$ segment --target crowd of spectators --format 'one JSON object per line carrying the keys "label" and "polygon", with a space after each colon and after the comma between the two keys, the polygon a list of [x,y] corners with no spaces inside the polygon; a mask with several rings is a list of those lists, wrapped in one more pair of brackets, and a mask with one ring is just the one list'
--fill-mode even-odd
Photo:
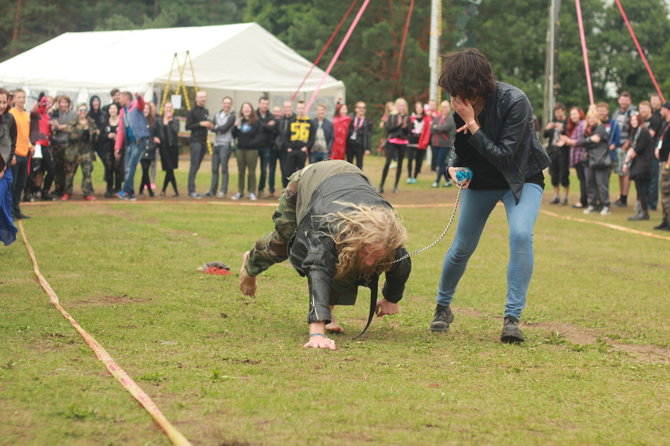
{"label": "crowd of spectators", "polygon": [[[603,215],[610,215],[613,207],[625,208],[630,204],[628,199],[631,182],[635,184],[636,194],[633,214],[627,219],[634,221],[651,219],[649,212],[658,210],[659,190],[663,198],[661,223],[653,229],[670,231],[670,178],[668,156],[670,149],[670,103],[663,104],[658,93],[634,106],[629,92],[623,90],[618,97],[618,107],[611,114],[609,104],[602,102],[590,106],[586,113],[578,106],[572,106],[568,111],[562,103],[556,103],[553,111],[554,119],[546,125],[543,135],[548,139],[547,150],[551,160],[550,172],[553,195],[551,205],[568,205],[570,184],[570,169],[574,167],[579,184],[579,200],[572,204],[573,208],[582,209],[584,214],[599,213]],[[619,197],[611,203],[610,177],[613,172],[618,178]]]}
{"label": "crowd of spectators", "polygon": [[[85,200],[96,200],[92,177],[95,158],[99,158],[104,168],[105,191],[103,197],[136,200],[134,178],[138,163],[142,172],[138,195],[165,195],[170,185],[175,196],[180,195],[174,171],[179,167],[179,122],[169,101],[159,110],[154,102],[146,102],[141,95],[112,89],[110,103],[103,107],[98,96],[75,106],[67,95],[53,97],[41,95],[30,111],[26,110],[26,92],[20,89],[10,92],[0,89],[0,187],[0,196],[7,219],[30,218],[21,210],[21,201],[68,200],[74,195],[74,175],[81,170],[81,191]],[[211,184],[204,196],[237,200],[273,197],[277,189],[285,188],[288,176],[307,165],[329,159],[347,160],[363,169],[365,155],[371,154],[373,142],[373,124],[367,116],[365,102],[355,102],[354,113],[349,113],[346,104],[338,102],[332,119],[328,118],[325,104],[316,104],[314,119],[305,115],[305,103],[287,101],[270,109],[268,97],[261,97],[256,108],[249,102],[242,103],[237,113],[231,97],[223,98],[219,112],[209,114],[206,91],[199,91],[186,119],[189,141],[188,196],[196,200],[203,197],[196,189],[196,177],[206,153],[211,153]],[[562,103],[556,103],[553,119],[544,129],[551,165],[549,170],[553,189],[552,205],[569,205],[570,169],[574,168],[579,184],[579,199],[571,206],[587,213],[611,214],[613,207],[627,207],[631,180],[635,185],[637,196],[631,220],[648,220],[659,204],[659,189],[664,196],[669,194],[668,154],[670,150],[670,103],[663,104],[656,94],[634,106],[629,92],[619,94],[618,107],[611,113],[605,101],[589,107],[586,113],[577,105],[567,109]],[[430,171],[436,175],[431,187],[451,187],[446,168],[452,154],[456,129],[449,101],[421,103],[415,101],[412,112],[404,98],[388,103],[378,125],[382,133],[378,150],[386,157],[378,190],[382,194],[390,170],[395,168],[392,192],[398,193],[405,158],[407,162],[407,184],[416,184],[425,159],[430,159]],[[229,160],[234,153],[238,170],[237,191],[229,194]],[[612,171],[618,177],[619,197],[612,203],[610,199],[610,178]],[[662,221],[655,229],[670,230],[669,203],[665,203]],[[160,191],[156,185],[157,161],[165,174]],[[0,226],[4,240],[11,231],[9,223]],[[282,185],[275,184],[278,171]],[[213,132],[213,145],[208,141]]]}
{"label": "crowd of spectators", "polygon": [[[77,172],[81,172],[81,190],[84,200],[91,201],[101,197],[135,201],[136,195],[165,196],[170,185],[175,196],[180,195],[174,171],[179,167],[179,140],[180,123],[170,102],[164,104],[160,111],[154,102],[146,102],[141,95],[115,89],[110,92],[111,103],[102,107],[101,97],[93,96],[88,103],[75,104],[66,94],[54,98],[41,93],[31,110],[25,110],[26,94],[21,88],[11,92],[1,90],[6,103],[0,114],[3,119],[0,136],[5,148],[0,157],[5,188],[2,197],[12,200],[5,208],[5,220],[31,218],[21,210],[21,201],[68,201],[74,196],[74,179]],[[281,179],[280,189],[286,186],[288,176],[307,165],[329,159],[345,160],[363,169],[365,155],[372,153],[373,127],[364,102],[356,102],[352,114],[343,102],[337,102],[333,116],[329,120],[326,104],[316,104],[314,119],[306,116],[304,103],[286,101],[270,110],[268,97],[261,97],[256,108],[249,102],[242,103],[237,113],[231,97],[223,97],[220,110],[212,115],[208,110],[206,91],[197,91],[193,108],[187,114],[185,128],[189,133],[189,166],[187,186],[188,196],[194,199],[209,197],[254,200],[275,195],[277,170]],[[449,187],[445,167],[453,142],[455,130],[448,101],[443,102],[440,113],[435,102],[414,104],[414,112],[410,114],[407,103],[402,97],[390,103],[380,123],[383,135],[378,150],[387,157],[379,190],[383,192],[384,183],[390,168],[396,168],[393,192],[397,192],[405,157],[408,161],[407,184],[416,183],[429,147],[433,152],[431,170],[438,175],[432,187],[439,187],[442,176]],[[211,186],[202,196],[196,189],[196,177],[207,151],[211,154]],[[104,167],[105,191],[97,195],[92,180],[96,157]],[[237,162],[238,183],[236,192],[229,194],[229,159],[234,154]],[[156,186],[157,162],[165,173],[161,189]],[[134,178],[139,164],[142,170],[139,190],[135,191]],[[260,176],[257,181],[256,174],[260,163]]]}

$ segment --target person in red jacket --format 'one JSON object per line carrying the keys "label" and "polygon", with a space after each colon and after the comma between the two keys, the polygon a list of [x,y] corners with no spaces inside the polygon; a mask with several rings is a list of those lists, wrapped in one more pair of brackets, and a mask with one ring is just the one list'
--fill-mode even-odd
{"label": "person in red jacket", "polygon": [[351,118],[348,114],[348,110],[346,104],[338,103],[335,108],[335,114],[333,119],[334,135],[334,139],[331,150],[332,152],[331,159],[341,160],[345,160],[346,156],[346,148],[348,131],[351,122]]}
{"label": "person in red jacket", "polygon": [[54,165],[51,145],[49,136],[51,132],[51,119],[48,113],[53,101],[50,96],[41,96],[31,112],[30,117],[30,140],[35,148],[35,154],[33,157],[26,187],[30,189],[29,194],[34,193],[41,188],[41,199],[47,201],[53,201],[54,197],[49,192],[54,179],[55,170]]}

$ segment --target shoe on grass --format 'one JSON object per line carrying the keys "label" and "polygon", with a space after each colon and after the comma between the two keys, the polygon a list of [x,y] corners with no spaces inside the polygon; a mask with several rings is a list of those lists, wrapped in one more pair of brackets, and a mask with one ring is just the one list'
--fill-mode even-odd
{"label": "shoe on grass", "polygon": [[437,303],[433,319],[430,326],[430,332],[447,332],[451,323],[453,322],[454,316],[449,306],[444,306]]}
{"label": "shoe on grass", "polygon": [[519,321],[516,317],[508,315],[504,319],[504,323],[500,339],[502,343],[516,344],[524,342],[525,338],[521,330],[518,325]]}

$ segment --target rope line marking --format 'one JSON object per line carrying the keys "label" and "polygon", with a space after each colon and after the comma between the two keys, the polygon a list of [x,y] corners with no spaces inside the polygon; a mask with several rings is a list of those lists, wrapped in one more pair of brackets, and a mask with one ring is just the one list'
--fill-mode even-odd
{"label": "rope line marking", "polygon": [[611,229],[631,234],[640,235],[652,238],[670,241],[670,237],[633,229],[610,223],[591,220],[576,217],[564,216],[550,211],[540,210],[541,213],[545,215],[569,221],[599,225]]}
{"label": "rope line marking", "polygon": [[68,320],[93,351],[99,360],[103,362],[108,370],[121,384],[142,406],[152,417],[169,438],[175,446],[191,446],[191,444],[166,418],[151,399],[127,373],[122,369],[102,346],[87,332],[78,323],[61,305],[57,295],[40,271],[34,251],[28,240],[21,219],[18,223],[22,238],[32,262],[35,275],[44,291],[49,296],[50,302],[61,314],[64,318]]}

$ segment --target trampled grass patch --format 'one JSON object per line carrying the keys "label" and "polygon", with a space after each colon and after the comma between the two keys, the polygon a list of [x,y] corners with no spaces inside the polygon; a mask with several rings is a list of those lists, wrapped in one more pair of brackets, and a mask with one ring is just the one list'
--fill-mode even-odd
{"label": "trampled grass patch", "polygon": [[[58,294],[64,307],[99,341],[194,445],[253,444],[668,444],[667,424],[670,414],[668,251],[670,242],[541,214],[535,229],[535,272],[524,317],[527,342],[517,347],[498,343],[504,301],[507,258],[507,227],[502,207],[495,210],[454,300],[456,319],[448,335],[428,334],[442,259],[454,232],[439,245],[416,258],[399,315],[375,321],[365,337],[353,340],[367,317],[367,292],[360,292],[358,305],[337,310],[347,333],[337,337],[337,352],[306,350],[307,284],[286,264],[273,267],[259,278],[259,292],[253,300],[238,293],[236,276],[209,276],[195,270],[206,261],[224,261],[237,273],[241,254],[256,238],[270,229],[272,208],[186,201],[151,202],[147,199],[130,204],[113,201],[54,203],[24,208],[34,218],[23,223],[44,275]],[[0,443],[37,445],[170,444],[149,417],[107,372],[71,326],[52,307],[34,279],[25,247],[18,242],[0,251],[3,272],[0,287],[5,316],[0,323]],[[451,207],[398,207],[410,233],[409,249],[423,247],[442,231]],[[415,186],[402,185],[399,195],[387,194],[392,203],[417,204],[403,196],[416,188],[424,194],[423,203],[450,203],[456,195],[452,189],[431,190],[428,177]],[[628,213],[616,211],[607,221],[634,229],[649,230],[641,223],[627,223]],[[576,217],[575,209],[543,208]],[[373,178],[380,167],[371,159]]]}

